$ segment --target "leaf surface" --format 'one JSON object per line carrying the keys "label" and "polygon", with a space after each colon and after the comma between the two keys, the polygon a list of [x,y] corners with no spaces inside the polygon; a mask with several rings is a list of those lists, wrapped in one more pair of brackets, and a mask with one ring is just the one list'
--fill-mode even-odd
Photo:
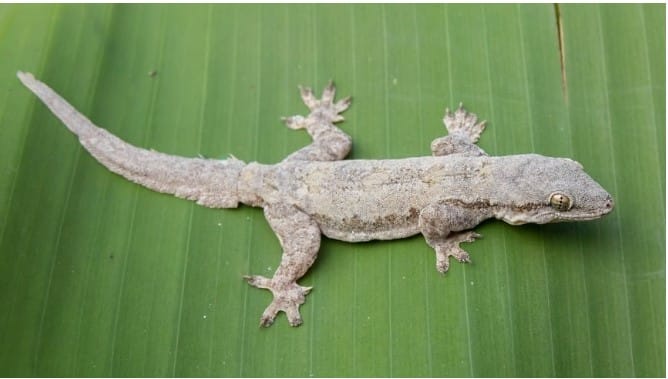
{"label": "leaf surface", "polygon": [[[364,5],[0,5],[0,243],[0,376],[636,376],[665,377],[665,5]],[[492,156],[533,152],[576,159],[615,197],[616,210],[604,219],[587,223],[513,227],[490,221],[476,228],[485,238],[467,246],[474,264],[453,264],[445,278],[435,271],[433,253],[422,238],[355,244],[324,240],[317,263],[300,282],[315,288],[302,308],[304,326],[290,329],[283,314],[269,330],[258,329],[259,318],[272,295],[247,286],[240,278],[247,273],[271,275],[281,258],[278,242],[258,209],[213,210],[138,187],[105,170],[81,148],[76,139],[14,77],[17,70],[33,72],[96,123],[132,144],[172,154],[224,158],[230,153],[245,161],[276,162],[308,142],[307,134],[285,129],[278,118],[306,112],[295,87],[300,83],[321,90],[328,79],[335,79],[339,96],[354,95],[342,127],[354,138],[353,159],[401,158],[428,154],[431,140],[443,135],[442,111],[461,102],[490,123],[479,144]]]}

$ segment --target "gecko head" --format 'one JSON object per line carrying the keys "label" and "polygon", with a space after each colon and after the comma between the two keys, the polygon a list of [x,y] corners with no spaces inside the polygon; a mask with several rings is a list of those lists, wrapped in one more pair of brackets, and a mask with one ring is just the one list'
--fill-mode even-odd
{"label": "gecko head", "polygon": [[566,222],[591,220],[599,218],[613,210],[614,202],[610,194],[585,172],[582,165],[575,161],[567,158],[553,158],[530,154],[525,156],[514,165],[515,174],[510,186],[503,191],[513,200],[510,207],[503,207],[496,216],[511,224]]}

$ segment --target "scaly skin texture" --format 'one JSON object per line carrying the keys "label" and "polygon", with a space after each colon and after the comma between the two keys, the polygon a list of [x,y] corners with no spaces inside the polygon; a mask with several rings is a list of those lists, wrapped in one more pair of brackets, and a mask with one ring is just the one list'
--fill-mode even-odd
{"label": "scaly skin texture", "polygon": [[281,262],[272,278],[253,276],[243,277],[253,286],[270,290],[275,297],[261,317],[260,326],[270,326],[279,311],[285,312],[291,326],[302,324],[299,309],[310,289],[296,284],[316,260],[322,234],[330,238],[353,242],[381,239],[398,239],[421,233],[436,253],[436,267],[441,274],[448,271],[450,257],[469,263],[470,257],[459,245],[463,242],[471,242],[480,235],[470,230],[484,220],[494,218],[513,224],[592,220],[609,213],[613,208],[612,197],[585,172],[580,164],[567,158],[552,158],[534,154],[490,157],[476,144],[486,124],[460,106],[454,113],[447,110],[443,120],[449,135],[434,140],[431,145],[433,156],[388,160],[343,160],[351,148],[351,138],[333,124],[344,120],[340,114],[349,107],[350,97],[334,102],[335,90],[331,82],[318,100],[309,88],[300,88],[302,98],[310,111],[308,116],[293,116],[282,119],[290,129],[306,129],[313,139],[311,144],[293,153],[277,164],[244,163],[234,158],[223,160],[178,157],[132,146],[93,124],[51,89],[28,73],[19,72],[18,76],[80,140],[81,144],[102,164],[115,173],[158,192],[169,193],[214,208],[235,208],[240,203],[263,208],[265,217],[278,238],[283,251]]}

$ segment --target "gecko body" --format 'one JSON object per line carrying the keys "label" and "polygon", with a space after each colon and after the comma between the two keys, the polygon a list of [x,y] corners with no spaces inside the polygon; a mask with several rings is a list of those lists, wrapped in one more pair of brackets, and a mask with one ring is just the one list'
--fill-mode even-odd
{"label": "gecko body", "polygon": [[281,262],[271,279],[256,275],[244,277],[253,286],[270,290],[275,297],[261,317],[261,326],[271,326],[278,312],[285,312],[291,326],[302,324],[299,308],[311,288],[298,285],[296,281],[304,275],[316,259],[322,236],[350,242],[397,239],[422,234],[436,253],[436,268],[442,274],[448,270],[450,256],[467,263],[470,257],[459,245],[480,236],[471,229],[486,219],[495,218],[514,224],[593,220],[609,213],[614,207],[612,197],[586,173],[579,163],[567,158],[554,158],[533,154],[490,156],[475,144],[486,126],[461,106],[454,113],[447,110],[443,120],[449,135],[434,140],[431,145],[432,156],[379,160],[343,160],[351,148],[351,138],[334,124],[343,120],[341,114],[350,104],[349,98],[334,102],[335,91],[331,82],[318,100],[310,89],[300,87],[302,98],[311,111],[309,115],[284,118],[286,125],[293,129],[306,129],[313,139],[311,144],[293,153],[277,164],[245,163],[235,158],[224,160],[180,157],[134,147],[95,125],[50,88],[28,73],[18,72],[19,79],[47,105],[79,139],[82,145],[101,163],[110,170],[150,189],[195,201],[200,205],[216,208],[234,208],[241,204],[263,208],[265,217],[278,238],[283,251]]}

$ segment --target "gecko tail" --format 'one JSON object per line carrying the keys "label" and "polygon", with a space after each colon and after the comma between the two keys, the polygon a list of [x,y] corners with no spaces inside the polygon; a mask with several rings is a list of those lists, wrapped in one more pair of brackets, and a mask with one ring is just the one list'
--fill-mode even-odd
{"label": "gecko tail", "polygon": [[95,125],[46,84],[34,78],[32,74],[19,71],[17,75],[21,82],[37,96],[79,139],[84,148],[103,165],[111,171],[152,190],[195,201],[201,205],[213,208],[236,208],[239,202],[237,187],[239,176],[245,163],[233,157],[223,160],[179,157],[136,147],[124,141],[105,130]]}

